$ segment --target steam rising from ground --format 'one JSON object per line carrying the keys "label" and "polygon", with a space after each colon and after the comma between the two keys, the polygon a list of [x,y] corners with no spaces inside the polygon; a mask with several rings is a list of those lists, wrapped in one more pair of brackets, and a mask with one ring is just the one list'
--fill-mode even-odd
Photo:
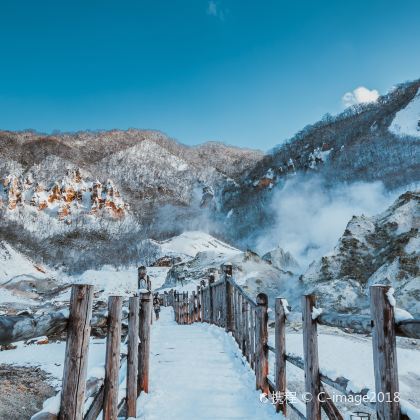
{"label": "steam rising from ground", "polygon": [[331,187],[326,185],[321,177],[297,177],[287,181],[282,188],[275,190],[271,205],[275,218],[273,225],[257,239],[257,251],[263,254],[279,245],[285,250],[290,251],[295,258],[297,258],[303,270],[315,259],[319,258],[332,250],[343,233],[349,220],[354,215],[361,215],[372,216],[385,210],[396,199],[396,193],[388,193],[381,182],[366,183],[360,182],[349,184],[341,184]]}

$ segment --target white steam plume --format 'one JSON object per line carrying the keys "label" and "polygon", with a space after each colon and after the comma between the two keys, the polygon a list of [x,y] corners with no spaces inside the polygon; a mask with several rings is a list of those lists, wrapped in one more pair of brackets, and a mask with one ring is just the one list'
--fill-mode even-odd
{"label": "white steam plume", "polygon": [[383,211],[393,202],[397,194],[387,192],[385,188],[381,182],[368,183],[364,182],[359,182],[348,184],[338,184],[332,187],[326,185],[321,177],[297,177],[286,182],[284,186],[275,191],[271,205],[275,215],[272,226],[257,238],[257,251],[262,254],[280,245],[284,249],[291,252],[293,256],[297,258],[303,269],[310,263],[331,251],[344,231],[347,224],[353,215],[374,215]]}

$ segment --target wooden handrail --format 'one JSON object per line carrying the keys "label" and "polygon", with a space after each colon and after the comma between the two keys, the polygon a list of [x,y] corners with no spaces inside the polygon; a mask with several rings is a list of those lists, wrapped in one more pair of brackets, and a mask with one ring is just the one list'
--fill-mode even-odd
{"label": "wooden handrail", "polygon": [[[306,383],[306,391],[316,398],[316,394],[321,392],[328,396],[324,383],[346,396],[366,396],[370,389],[362,389],[358,394],[346,388],[350,381],[345,377],[331,378],[321,372],[318,367],[317,324],[336,326],[351,328],[356,331],[372,332],[378,325],[371,323],[371,316],[324,313],[313,319],[313,310],[315,306],[315,296],[309,295],[304,297],[302,304],[305,309],[303,327],[305,358],[285,352],[285,330],[286,316],[282,298],[276,298],[276,315],[275,347],[266,342],[268,320],[267,314],[257,302],[267,302],[267,297],[261,293],[255,302],[241,287],[228,275],[224,279],[198,290],[197,296],[202,315],[201,320],[222,327],[233,336],[256,375],[257,388],[268,394],[273,393],[287,394],[285,361],[305,371]],[[318,401],[306,403],[307,419],[320,419],[322,409],[329,419],[342,420],[342,416],[332,401]],[[388,320],[387,328],[391,329],[397,335],[416,338],[420,336],[420,320],[408,320],[396,324],[392,315]],[[275,353],[276,364],[273,376],[275,380],[268,376],[267,352]],[[302,412],[302,403],[286,398],[288,406],[301,418],[305,418]],[[276,409],[286,414],[286,405],[276,404]],[[370,408],[373,404],[361,398],[361,403]],[[383,389],[387,389],[388,381],[380,384]],[[209,313],[211,303],[214,314]],[[383,337],[393,336],[388,332]],[[175,314],[177,320],[179,315]]]}
{"label": "wooden handrail", "polygon": [[225,280],[227,281],[242,294],[242,295],[255,309],[257,306],[257,305],[256,301],[253,300],[242,287],[235,283],[233,279],[230,277],[229,277]]}

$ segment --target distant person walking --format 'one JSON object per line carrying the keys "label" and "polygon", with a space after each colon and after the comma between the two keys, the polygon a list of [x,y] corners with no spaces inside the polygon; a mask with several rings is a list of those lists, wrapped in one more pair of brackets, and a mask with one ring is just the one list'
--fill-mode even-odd
{"label": "distant person walking", "polygon": [[150,292],[151,292],[152,288],[150,277],[147,275],[147,271],[145,266],[140,266],[138,269],[138,290],[146,290]]}
{"label": "distant person walking", "polygon": [[153,301],[153,308],[155,313],[156,319],[157,320],[159,319],[160,307],[160,301],[158,293],[155,293]]}

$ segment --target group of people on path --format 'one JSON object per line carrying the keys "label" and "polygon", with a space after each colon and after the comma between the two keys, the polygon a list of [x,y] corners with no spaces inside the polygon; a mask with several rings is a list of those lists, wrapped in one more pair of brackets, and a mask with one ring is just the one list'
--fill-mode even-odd
{"label": "group of people on path", "polygon": [[[147,270],[145,266],[140,266],[138,269],[138,291],[146,290],[150,292],[152,292],[152,286],[150,278],[148,274],[147,275]],[[158,320],[159,319],[160,307],[161,302],[160,301],[158,292],[155,292],[153,298],[153,309],[155,313],[156,320]]]}

